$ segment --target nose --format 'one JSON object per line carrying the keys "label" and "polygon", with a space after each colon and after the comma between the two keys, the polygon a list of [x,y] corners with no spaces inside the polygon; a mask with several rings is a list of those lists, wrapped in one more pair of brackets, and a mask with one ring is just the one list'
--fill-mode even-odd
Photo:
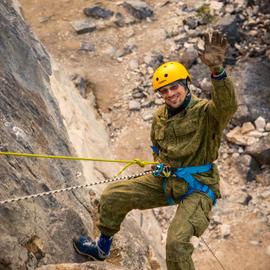
{"label": "nose", "polygon": [[167,96],[169,96],[169,97],[174,95],[175,93],[175,91],[170,89],[168,89]]}

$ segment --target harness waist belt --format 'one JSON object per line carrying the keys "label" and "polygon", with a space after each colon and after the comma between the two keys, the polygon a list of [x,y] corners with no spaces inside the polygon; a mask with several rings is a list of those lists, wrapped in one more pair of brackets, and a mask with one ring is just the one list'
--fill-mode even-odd
{"label": "harness waist belt", "polygon": [[[213,204],[213,206],[216,202],[216,196],[212,189],[207,185],[202,183],[196,179],[193,175],[194,174],[204,173],[209,171],[213,168],[213,164],[209,162],[209,164],[199,166],[195,166],[179,168],[172,168],[171,172],[176,178],[180,178],[184,180],[188,185],[188,191],[184,195],[180,197],[180,202],[195,191],[197,191],[205,193],[211,200]],[[163,177],[163,189],[166,195],[167,184],[167,177]],[[166,199],[169,205],[171,205],[175,204],[174,200],[170,197],[172,196],[167,195]],[[156,171],[154,173],[155,176],[160,176],[161,171],[160,169]],[[162,165],[161,167],[164,168],[164,163],[159,165]]]}
{"label": "harness waist belt", "polygon": [[188,183],[188,192],[185,194],[180,198],[182,200],[193,192],[196,191],[202,192],[208,195],[212,201],[213,204],[217,203],[216,202],[216,196],[212,189],[207,185],[202,183],[196,179],[193,175],[194,174],[202,173],[210,171],[213,167],[213,166],[212,162],[208,164],[199,166],[195,166],[182,168],[177,168],[174,174],[177,178],[181,178],[186,182]]}

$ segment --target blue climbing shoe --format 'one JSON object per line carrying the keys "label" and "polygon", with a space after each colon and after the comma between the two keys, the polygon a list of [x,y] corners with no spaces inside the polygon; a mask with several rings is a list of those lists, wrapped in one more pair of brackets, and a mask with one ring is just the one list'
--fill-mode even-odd
{"label": "blue climbing shoe", "polygon": [[[105,240],[103,235],[101,235],[100,239],[96,241],[97,240],[92,240],[91,238],[83,236],[80,236],[78,240],[74,240],[73,244],[76,251],[80,254],[84,256],[86,256],[94,260],[104,261],[109,255],[109,252],[112,241],[112,237],[109,237],[105,236]],[[105,243],[106,245],[103,244]]]}

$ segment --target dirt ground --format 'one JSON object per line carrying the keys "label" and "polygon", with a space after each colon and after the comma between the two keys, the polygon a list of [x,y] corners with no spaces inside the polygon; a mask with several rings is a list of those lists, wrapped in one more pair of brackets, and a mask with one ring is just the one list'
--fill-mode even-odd
{"label": "dirt ground", "polygon": [[[20,0],[24,16],[51,56],[68,70],[70,76],[76,73],[85,76],[95,85],[94,90],[98,110],[103,114],[108,115],[113,125],[107,131],[113,133],[116,129],[118,134],[111,134],[111,147],[115,158],[128,159],[139,158],[143,160],[151,159],[149,134],[150,130],[150,123],[142,120],[138,113],[128,112],[128,97],[138,78],[129,68],[130,61],[134,58],[142,59],[145,54],[153,49],[162,52],[170,51],[170,44],[164,41],[164,37],[161,33],[161,29],[166,28],[166,24],[172,23],[170,5],[161,6],[168,1],[146,1],[151,5],[156,7],[156,20],[128,26],[122,28],[112,27],[86,34],[78,35],[71,26],[71,22],[85,18],[82,8],[93,6],[98,1],[80,0],[61,0],[57,1],[47,0]],[[265,259],[266,244],[259,248],[249,243],[258,232],[253,230],[254,226],[253,221],[256,222],[252,212],[242,217],[243,221],[238,223],[231,228],[233,236],[229,239],[221,240],[211,239],[208,243],[222,262],[226,270],[269,270],[270,260]],[[196,250],[193,256],[197,270],[215,270],[222,269],[214,258],[205,247]],[[108,52],[111,46],[120,49],[131,37],[137,47],[136,52],[123,58],[119,61],[111,57]],[[96,51],[92,52],[79,51],[81,41],[95,44]],[[260,229],[265,238],[270,239],[270,229],[262,225],[255,227]],[[115,8],[116,1],[101,1],[104,7],[111,9]],[[123,7],[119,6],[119,11]]]}

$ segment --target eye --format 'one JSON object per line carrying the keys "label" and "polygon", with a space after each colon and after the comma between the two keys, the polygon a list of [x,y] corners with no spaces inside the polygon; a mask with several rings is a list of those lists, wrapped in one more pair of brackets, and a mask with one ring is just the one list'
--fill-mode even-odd
{"label": "eye", "polygon": [[164,95],[168,93],[168,89],[166,88],[162,89],[160,89],[159,92],[161,95]]}
{"label": "eye", "polygon": [[177,83],[176,85],[171,86],[170,89],[170,90],[174,90],[173,91],[177,89],[178,87]]}
{"label": "eye", "polygon": [[167,72],[165,75],[164,73],[164,77],[168,77],[168,76]]}

